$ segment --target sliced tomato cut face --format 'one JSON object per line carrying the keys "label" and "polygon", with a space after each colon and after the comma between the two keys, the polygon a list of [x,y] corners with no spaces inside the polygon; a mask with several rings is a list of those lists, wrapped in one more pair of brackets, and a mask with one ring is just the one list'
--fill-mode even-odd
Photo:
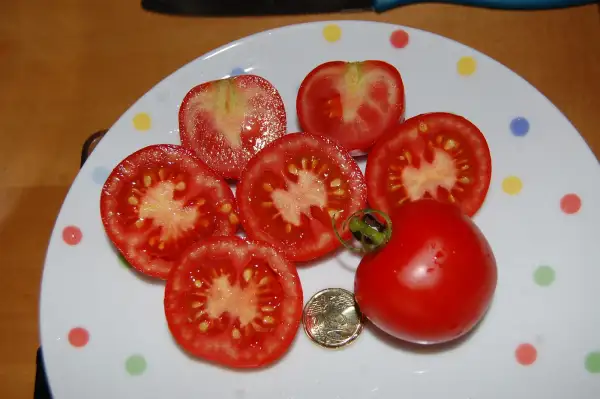
{"label": "sliced tomato cut face", "polygon": [[179,126],[182,145],[190,149],[210,167],[222,176],[229,179],[238,179],[242,170],[250,158],[270,142],[282,136],[286,129],[286,115],[282,98],[273,85],[264,78],[254,75],[241,75],[200,84],[189,91],[183,100],[179,112]]}
{"label": "sliced tomato cut face", "polygon": [[242,224],[248,236],[253,239],[265,241],[281,247],[289,259],[297,261],[306,261],[318,258],[337,248],[340,244],[333,229],[333,220],[344,238],[349,237],[349,231],[340,227],[347,216],[366,206],[366,187],[361,170],[352,157],[338,145],[326,138],[303,133],[292,133],[284,136],[269,145],[250,161],[237,188],[237,194]]}
{"label": "sliced tomato cut face", "polygon": [[332,61],[319,65],[306,76],[299,89],[296,105],[300,126],[304,131],[329,137],[335,140],[349,151],[366,151],[389,128],[403,119],[405,107],[404,85],[399,71],[392,65],[382,61],[367,60],[359,62]]}
{"label": "sliced tomato cut face", "polygon": [[238,237],[215,237],[187,250],[178,264],[172,271],[166,284],[164,306],[169,329],[178,344],[189,354],[227,367],[238,368],[253,368],[268,365],[280,359],[288,350],[298,330],[303,306],[303,292],[295,266],[274,248],[264,243],[243,240]]}
{"label": "sliced tomato cut face", "polygon": [[131,154],[116,166],[105,183],[101,193],[101,216],[107,235],[124,257],[134,268],[147,275],[165,279],[182,251],[192,244],[211,236],[233,235],[238,229],[237,207],[233,193],[225,181],[214,173],[188,150],[176,145],[151,145]]}
{"label": "sliced tomato cut face", "polygon": [[423,198],[432,198],[437,200],[457,204],[468,216],[472,216],[479,210],[485,199],[490,185],[492,166],[488,145],[481,131],[472,123],[463,117],[454,114],[437,112],[419,115],[409,119],[384,135],[373,148],[367,159],[366,176],[369,203],[373,207],[389,213],[407,201],[413,201]]}

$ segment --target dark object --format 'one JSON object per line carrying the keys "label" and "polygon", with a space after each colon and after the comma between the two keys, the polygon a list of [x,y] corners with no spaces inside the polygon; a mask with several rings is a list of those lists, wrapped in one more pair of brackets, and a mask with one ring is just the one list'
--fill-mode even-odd
{"label": "dark object", "polygon": [[142,0],[141,4],[143,8],[150,11],[168,14],[212,16],[241,16],[311,14],[366,10],[373,10],[377,12],[382,12],[397,7],[410,4],[424,2],[433,2],[465,5],[479,7],[502,9],[517,9],[526,10],[562,8],[594,3],[598,0],[245,0]]}
{"label": "dark object", "polygon": [[34,392],[34,399],[50,399],[52,398],[48,384],[43,361],[43,355],[40,347],[37,351],[36,360],[36,374]]}
{"label": "dark object", "polygon": [[[34,399],[52,399],[52,397],[48,383],[43,358],[42,348],[41,347],[37,349],[36,362],[36,373],[34,391]],[[98,143],[102,138],[106,134],[107,130],[101,130],[88,137],[82,146],[80,168],[82,167],[89,156],[93,151]]]}
{"label": "dark object", "polygon": [[304,14],[323,13],[369,9],[373,8],[370,0],[245,0],[142,0],[142,7],[147,10],[162,13],[184,15],[229,16]]}
{"label": "dark object", "polygon": [[102,130],[93,134],[84,142],[81,153],[81,157],[80,168],[82,167],[89,156],[93,151],[100,140],[106,134],[107,130]]}

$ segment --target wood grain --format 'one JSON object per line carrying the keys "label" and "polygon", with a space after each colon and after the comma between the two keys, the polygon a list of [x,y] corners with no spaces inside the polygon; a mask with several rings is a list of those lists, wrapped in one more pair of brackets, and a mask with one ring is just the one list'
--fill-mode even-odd
{"label": "wood grain", "polygon": [[433,4],[407,6],[384,14],[365,13],[304,16],[207,19],[174,17],[144,12],[137,1],[101,0],[1,1],[0,8],[0,258],[0,398],[32,398],[36,352],[38,341],[38,306],[39,286],[48,237],[63,199],[78,170],[80,148],[86,137],[97,130],[108,127],[140,96],[161,79],[189,61],[218,46],[258,31],[300,22],[330,19],[361,19],[397,23],[437,33],[466,44],[498,60],[525,78],[549,98],[573,123],[596,153],[600,154],[600,20],[597,5],[560,10],[532,12],[501,11]]}

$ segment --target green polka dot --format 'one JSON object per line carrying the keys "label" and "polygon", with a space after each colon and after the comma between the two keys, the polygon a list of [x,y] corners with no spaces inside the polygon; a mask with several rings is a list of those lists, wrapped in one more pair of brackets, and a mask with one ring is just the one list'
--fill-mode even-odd
{"label": "green polka dot", "polygon": [[550,285],[554,282],[555,278],[555,272],[553,268],[549,266],[540,266],[535,270],[534,275],[534,279],[535,283],[541,286],[545,287]]}
{"label": "green polka dot", "polygon": [[147,364],[143,356],[139,355],[131,355],[126,361],[125,366],[126,370],[130,375],[135,376],[143,374],[146,369]]}
{"label": "green polka dot", "polygon": [[587,355],[587,356],[585,360],[585,367],[589,373],[600,373],[600,352],[592,352]]}
{"label": "green polka dot", "polygon": [[131,266],[123,256],[120,252],[118,255],[119,262],[122,267],[129,269]]}

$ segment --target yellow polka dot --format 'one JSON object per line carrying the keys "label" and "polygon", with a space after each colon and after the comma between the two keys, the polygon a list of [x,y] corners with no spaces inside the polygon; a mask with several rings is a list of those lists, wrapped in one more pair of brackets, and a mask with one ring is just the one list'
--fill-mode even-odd
{"label": "yellow polka dot", "polygon": [[146,113],[139,113],[134,116],[133,120],[133,124],[135,129],[145,131],[145,130],[149,130],[151,127],[151,120],[150,116]]}
{"label": "yellow polka dot", "polygon": [[509,176],[504,179],[502,183],[502,188],[504,192],[510,195],[514,195],[518,194],[521,190],[523,186],[521,179],[515,176]]}
{"label": "yellow polka dot", "polygon": [[476,61],[473,57],[467,56],[460,58],[458,62],[457,63],[457,71],[460,75],[467,76],[471,75],[476,71],[477,63]]}
{"label": "yellow polka dot", "polygon": [[330,24],[326,26],[325,26],[323,30],[323,35],[325,39],[326,40],[330,42],[334,42],[338,41],[341,37],[342,32],[341,29],[338,25],[334,24]]}

